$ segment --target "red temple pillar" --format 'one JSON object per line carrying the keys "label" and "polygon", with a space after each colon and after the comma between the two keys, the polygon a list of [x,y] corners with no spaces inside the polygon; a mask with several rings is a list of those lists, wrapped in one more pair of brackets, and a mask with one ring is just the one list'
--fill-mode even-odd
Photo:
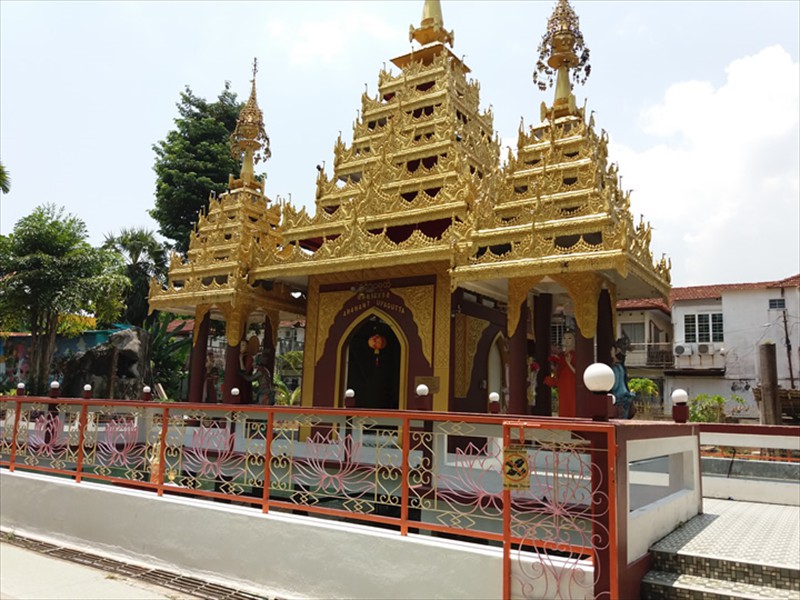
{"label": "red temple pillar", "polygon": [[575,334],[575,416],[580,417],[591,417],[591,403],[592,393],[585,385],[583,379],[583,374],[587,367],[594,362],[594,338],[588,338],[583,336],[579,330]]}
{"label": "red temple pillar", "polygon": [[270,373],[274,375],[276,354],[275,349],[275,340],[279,324],[279,313],[275,311],[265,315],[264,326],[264,338],[262,348],[262,364]]}
{"label": "red temple pillar", "polygon": [[597,361],[611,366],[611,352],[615,339],[615,333],[613,329],[613,315],[614,308],[611,304],[611,298],[608,290],[602,289],[598,301],[598,321],[596,338],[597,344]]}
{"label": "red temple pillar", "polygon": [[208,345],[208,338],[210,326],[210,313],[206,312],[204,316],[199,320],[196,318],[194,323],[193,338],[194,341],[191,352],[189,391],[189,402],[200,403],[203,398],[203,389],[206,383],[206,357]]}
{"label": "red temple pillar", "polygon": [[243,379],[242,380],[240,369],[240,344],[232,345],[228,344],[226,349],[224,378],[223,389],[223,403],[229,403],[238,404],[242,402],[241,393],[237,396],[233,396],[230,391],[234,388],[238,388],[241,392]]}
{"label": "red temple pillar", "polygon": [[534,358],[539,367],[537,377],[535,405],[531,409],[531,414],[541,416],[552,416],[552,400],[551,387],[543,382],[550,370],[549,359],[551,348],[550,348],[552,305],[552,294],[540,294],[534,297],[534,321],[535,351]]}
{"label": "red temple pillar", "polygon": [[510,357],[509,362],[509,400],[508,413],[516,415],[527,415],[527,402],[528,370],[527,347],[528,314],[527,297],[521,303],[519,317],[516,329],[512,334],[509,340]]}

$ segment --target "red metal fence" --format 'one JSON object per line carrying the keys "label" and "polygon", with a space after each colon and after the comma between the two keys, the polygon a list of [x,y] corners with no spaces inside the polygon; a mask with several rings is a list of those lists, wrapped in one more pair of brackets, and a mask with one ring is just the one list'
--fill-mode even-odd
{"label": "red metal fence", "polygon": [[0,397],[0,466],[73,478],[153,490],[159,495],[166,493],[248,504],[267,511],[279,509],[376,524],[397,529],[401,535],[425,531],[442,536],[476,540],[504,548],[504,597],[573,597],[580,595],[618,597],[615,425],[568,419],[515,420],[483,415],[336,409],[325,409],[23,397]]}

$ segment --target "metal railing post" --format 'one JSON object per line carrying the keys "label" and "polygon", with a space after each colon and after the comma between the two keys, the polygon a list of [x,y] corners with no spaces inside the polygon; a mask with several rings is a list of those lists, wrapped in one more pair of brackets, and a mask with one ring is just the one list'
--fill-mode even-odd
{"label": "metal railing post", "polygon": [[[502,570],[503,574],[502,591],[502,596],[503,600],[510,600],[511,596],[511,490],[504,486],[503,491],[503,555]],[[504,453],[510,442],[510,426],[505,423],[502,425],[503,437],[503,446],[502,450]]]}
{"label": "metal railing post", "polygon": [[19,423],[22,402],[16,399],[15,404],[16,407],[14,421],[14,427],[12,435],[12,443],[10,456],[9,471],[13,472],[15,468],[15,461],[17,448]]}
{"label": "metal railing post", "polygon": [[269,502],[271,482],[271,445],[273,433],[274,421],[274,409],[270,408],[267,414],[267,422],[265,434],[265,458],[262,495],[262,513],[269,513]]}
{"label": "metal railing post", "polygon": [[410,457],[410,419],[404,415],[402,422],[403,431],[402,438],[402,448],[401,450],[402,462],[401,513],[401,536],[407,536],[408,532],[409,502],[410,491],[409,488],[409,477],[410,467],[409,463]]}
{"label": "metal railing post", "polygon": [[82,472],[84,453],[85,430],[87,425],[88,401],[82,405],[79,417],[79,430],[78,451],[76,463],[76,472],[75,479],[76,483],[80,483],[82,479]]}
{"label": "metal railing post", "polygon": [[162,428],[160,434],[160,438],[158,450],[158,463],[157,493],[159,497],[163,495],[165,476],[165,468],[166,440],[167,432],[169,421],[169,408],[165,405],[162,415]]}

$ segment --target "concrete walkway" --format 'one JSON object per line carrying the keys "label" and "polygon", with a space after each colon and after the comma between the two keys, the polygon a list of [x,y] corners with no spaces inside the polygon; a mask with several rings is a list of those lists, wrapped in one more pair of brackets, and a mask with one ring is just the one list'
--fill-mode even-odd
{"label": "concrete walkway", "polygon": [[175,600],[197,598],[176,591],[162,588],[97,569],[0,542],[0,600],[49,600],[54,599],[73,600],[77,599],[122,600],[166,599]]}

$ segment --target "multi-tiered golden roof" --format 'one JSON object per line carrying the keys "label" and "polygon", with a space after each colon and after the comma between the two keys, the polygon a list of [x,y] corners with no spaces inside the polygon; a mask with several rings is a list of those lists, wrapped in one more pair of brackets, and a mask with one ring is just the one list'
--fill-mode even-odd
{"label": "multi-tiered golden roof", "polygon": [[[480,361],[480,337],[493,329],[476,322],[488,317],[461,317],[462,306],[475,301],[505,319],[504,336],[516,336],[526,304],[537,294],[562,294],[572,299],[575,320],[584,339],[596,336],[600,294],[613,298],[667,296],[670,271],[665,259],[653,264],[649,224],[632,222],[629,195],[621,189],[616,166],[608,164],[606,133],[596,133],[593,118],[576,105],[569,79],[579,82],[589,73],[588,55],[577,18],[567,0],[559,0],[542,42],[534,81],[556,83],[554,105],[542,107],[542,125],[520,129],[516,150],[501,167],[492,113],[480,110],[479,83],[468,78],[469,68],[447,48],[455,37],[444,26],[439,0],[425,0],[420,27],[411,27],[410,38],[421,46],[391,61],[398,70],[380,70],[376,96],[362,95],[360,116],[347,143],[341,135],[334,145],[333,174],[318,168],[315,214],[288,204],[272,207],[251,170],[260,150],[268,158],[269,144],[255,100],[255,85],[233,137],[235,151],[245,158],[241,178],[231,182],[229,193],[211,199],[208,214],[201,216],[186,261],[174,259],[168,289],[151,291],[151,307],[202,316],[209,310],[235,326],[227,338],[232,347],[241,339],[244,324],[276,311],[292,312],[307,317],[304,403],[317,402],[324,389],[313,374],[315,368],[330,374],[329,391],[335,405],[342,385],[341,353],[348,340],[327,346],[333,331],[350,336],[360,317],[353,299],[371,289],[391,290],[391,301],[412,314],[415,332],[380,312],[400,337],[420,339],[425,360],[418,374],[406,373],[400,395],[420,376],[436,378],[433,406],[444,409],[455,406],[449,382],[456,361]],[[474,391],[468,372],[454,387]]]}

